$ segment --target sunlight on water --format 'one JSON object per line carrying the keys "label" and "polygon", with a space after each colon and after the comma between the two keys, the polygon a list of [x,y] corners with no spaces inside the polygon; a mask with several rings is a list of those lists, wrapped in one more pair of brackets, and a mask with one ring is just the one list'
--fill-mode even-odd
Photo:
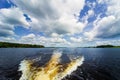
{"label": "sunlight on water", "polygon": [[70,59],[72,60],[68,63],[64,63],[64,64],[60,62],[62,61],[60,61],[62,54],[62,52],[56,51],[55,51],[52,56],[50,60],[43,66],[39,67],[35,66],[33,66],[33,62],[34,64],[35,60],[23,60],[20,65],[19,71],[22,71],[22,75],[20,79],[21,80],[60,80],[67,76],[68,75],[69,75],[74,71],[76,70],[78,66],[82,65],[83,61],[84,61],[84,57],[81,57],[81,56],[75,59]]}

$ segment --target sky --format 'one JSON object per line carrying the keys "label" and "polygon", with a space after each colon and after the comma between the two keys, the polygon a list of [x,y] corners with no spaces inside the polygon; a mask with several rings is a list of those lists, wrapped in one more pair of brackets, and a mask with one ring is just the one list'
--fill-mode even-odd
{"label": "sky", "polygon": [[108,44],[113,45],[120,45],[120,1],[118,0],[0,0],[0,42],[25,43],[23,44],[38,44],[43,45],[46,47],[84,47],[102,45]]}

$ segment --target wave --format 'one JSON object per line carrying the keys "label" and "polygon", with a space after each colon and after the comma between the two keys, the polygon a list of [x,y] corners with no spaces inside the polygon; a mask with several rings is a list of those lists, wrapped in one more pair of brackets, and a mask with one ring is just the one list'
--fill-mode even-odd
{"label": "wave", "polygon": [[61,63],[61,59],[62,53],[61,51],[56,51],[54,52],[53,53],[53,54],[50,59],[45,65],[41,66],[38,67],[38,66],[33,65],[35,62],[40,60],[40,58],[29,60],[31,59],[27,60],[23,60],[20,64],[19,71],[23,72],[22,73],[22,74],[19,80],[61,80],[66,77],[66,76],[71,74],[72,72],[76,70],[78,66],[81,66],[84,60],[84,57],[82,56],[76,57],[78,58],[70,59],[70,62],[66,63]]}

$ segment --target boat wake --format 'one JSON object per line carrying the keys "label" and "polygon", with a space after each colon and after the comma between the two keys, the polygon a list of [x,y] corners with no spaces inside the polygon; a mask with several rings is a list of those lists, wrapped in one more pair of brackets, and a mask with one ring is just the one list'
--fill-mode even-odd
{"label": "boat wake", "polygon": [[22,73],[22,74],[19,80],[61,80],[66,77],[66,76],[71,74],[72,72],[76,70],[78,66],[81,66],[84,60],[84,57],[82,56],[78,57],[74,59],[70,59],[70,62],[65,63],[61,63],[61,60],[62,52],[58,51],[54,51],[56,52],[53,52],[53,54],[50,59],[46,64],[41,66],[37,66],[33,65],[36,61],[38,61],[41,59],[39,58],[39,60],[37,60],[38,58],[36,59],[23,60],[20,65],[19,71],[23,72]]}

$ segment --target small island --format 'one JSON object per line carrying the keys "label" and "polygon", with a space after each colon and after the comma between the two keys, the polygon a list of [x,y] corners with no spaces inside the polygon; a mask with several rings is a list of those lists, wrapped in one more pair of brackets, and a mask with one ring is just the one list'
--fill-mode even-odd
{"label": "small island", "polygon": [[85,47],[86,48],[120,48],[120,46],[108,45],[99,45],[95,46]]}
{"label": "small island", "polygon": [[94,47],[96,48],[120,48],[120,46],[108,45],[100,45],[98,46]]}
{"label": "small island", "polygon": [[0,48],[44,48],[44,46],[42,45],[37,45],[33,44],[35,45],[31,44],[26,44],[14,43],[4,42],[0,42]]}

